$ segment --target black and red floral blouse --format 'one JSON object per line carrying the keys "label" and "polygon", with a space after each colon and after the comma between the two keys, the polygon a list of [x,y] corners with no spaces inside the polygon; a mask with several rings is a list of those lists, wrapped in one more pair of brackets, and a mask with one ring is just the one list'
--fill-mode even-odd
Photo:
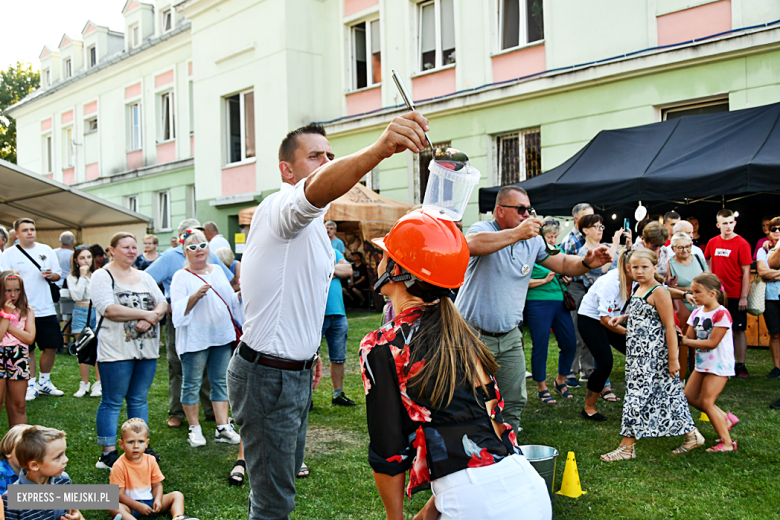
{"label": "black and red floral blouse", "polygon": [[[463,383],[457,386],[451,402],[446,408],[436,409],[425,398],[407,391],[407,381],[424,366],[426,355],[411,356],[418,349],[428,349],[427,345],[412,344],[412,339],[419,327],[422,309],[418,307],[404,312],[378,330],[366,335],[361,342],[360,351],[361,368],[366,395],[369,438],[369,463],[375,472],[392,476],[411,470],[406,495],[428,488],[431,481],[464,469],[493,465],[514,452],[517,445],[515,434],[500,415],[504,405],[494,378],[492,385],[487,385],[487,395],[479,386],[475,395],[474,389]],[[497,402],[492,411],[494,420],[505,427],[499,439],[484,403],[495,398]],[[412,358],[421,360],[410,364]]]}

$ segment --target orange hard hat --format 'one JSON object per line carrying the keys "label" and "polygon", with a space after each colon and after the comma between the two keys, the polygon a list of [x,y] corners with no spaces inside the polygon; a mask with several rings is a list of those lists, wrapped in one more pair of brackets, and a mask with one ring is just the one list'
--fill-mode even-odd
{"label": "orange hard hat", "polygon": [[371,240],[380,247],[398,264],[417,278],[438,287],[449,288],[457,288],[463,284],[470,256],[467,240],[452,221],[439,219],[418,210],[405,215],[397,221],[391,230],[385,237]]}

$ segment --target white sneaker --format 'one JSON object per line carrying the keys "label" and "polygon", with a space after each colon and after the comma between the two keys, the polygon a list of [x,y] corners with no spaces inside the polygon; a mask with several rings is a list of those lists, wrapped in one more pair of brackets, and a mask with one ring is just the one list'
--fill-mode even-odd
{"label": "white sneaker", "polygon": [[219,429],[215,430],[215,441],[224,443],[233,444],[239,444],[241,439],[238,433],[233,430],[232,424],[228,424],[224,429],[220,430]]}
{"label": "white sneaker", "polygon": [[527,379],[532,377],[534,375],[530,372],[526,371],[525,374],[525,378]]}
{"label": "white sneaker", "polygon": [[32,385],[28,385],[26,393],[26,401],[30,401],[35,400],[38,395],[38,391],[36,387],[38,385],[34,384]]}
{"label": "white sneaker", "polygon": [[82,396],[86,395],[90,388],[90,386],[89,382],[85,382],[81,381],[79,384],[79,388],[77,392],[73,394],[74,397],[79,398],[84,397]]}
{"label": "white sneaker", "polygon": [[58,396],[63,396],[64,392],[56,388],[50,380],[49,380],[41,386],[40,382],[36,383],[36,388],[41,395]]}
{"label": "white sneaker", "polygon": [[191,427],[189,432],[188,439],[189,444],[193,447],[198,447],[206,445],[206,440],[202,433],[201,428],[195,429]]}
{"label": "white sneaker", "polygon": [[101,381],[96,381],[92,386],[92,390],[90,394],[91,397],[101,397],[102,395],[102,385]]}

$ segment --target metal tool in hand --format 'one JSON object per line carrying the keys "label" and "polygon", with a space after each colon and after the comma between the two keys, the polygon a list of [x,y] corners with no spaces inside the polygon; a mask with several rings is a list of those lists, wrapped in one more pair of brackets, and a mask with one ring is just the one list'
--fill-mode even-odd
{"label": "metal tool in hand", "polygon": [[[551,256],[559,254],[561,252],[560,249],[556,248],[557,247],[552,246],[544,240],[544,241],[546,248],[546,252]],[[538,215],[534,209],[531,209],[530,212],[533,218],[537,218],[538,220]]]}
{"label": "metal tool in hand", "polygon": [[[404,84],[398,76],[395,70],[392,70],[392,77],[407,107],[411,111],[416,110],[411,99],[411,98],[405,88]],[[428,143],[433,150],[433,145],[426,131],[424,133]]]}

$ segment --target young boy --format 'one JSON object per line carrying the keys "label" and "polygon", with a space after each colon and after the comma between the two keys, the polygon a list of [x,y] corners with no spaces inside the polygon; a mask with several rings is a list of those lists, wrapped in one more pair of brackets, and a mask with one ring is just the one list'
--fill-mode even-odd
{"label": "young boy", "polygon": [[15,454],[15,449],[21,438],[22,433],[33,426],[25,424],[20,424],[11,428],[0,441],[0,495],[6,492],[8,485],[12,484],[18,481],[21,469]]}
{"label": "young boy", "polygon": [[164,478],[154,456],[144,453],[149,444],[149,428],[145,421],[139,418],[131,418],[122,425],[119,446],[124,452],[114,464],[110,476],[110,483],[119,486],[120,509],[109,511],[112,516],[121,516],[122,520],[131,520],[136,517],[155,515],[162,512],[170,511],[173,520],[191,519],[184,514],[184,498],[183,493],[176,491],[164,495],[162,482]]}
{"label": "young boy", "polygon": [[[40,426],[33,426],[21,433],[21,438],[15,449],[15,454],[21,469],[18,481],[10,486],[25,485],[71,485],[71,480],[64,471],[68,460],[65,454],[66,447],[65,432]],[[8,492],[2,496],[6,520],[59,520],[63,518],[67,520],[84,520],[79,510],[50,510],[46,511],[36,510],[14,510],[8,509]]]}
{"label": "young boy", "polygon": [[736,224],[734,213],[728,209],[722,209],[717,214],[717,226],[721,233],[709,241],[705,251],[705,258],[709,261],[711,271],[719,277],[724,287],[728,300],[727,308],[733,320],[733,336],[736,362],[735,367],[735,375],[741,379],[748,379],[749,375],[745,365],[747,349],[746,329],[747,325],[747,299],[750,282],[750,269],[752,262],[750,246],[746,240],[734,232]]}

